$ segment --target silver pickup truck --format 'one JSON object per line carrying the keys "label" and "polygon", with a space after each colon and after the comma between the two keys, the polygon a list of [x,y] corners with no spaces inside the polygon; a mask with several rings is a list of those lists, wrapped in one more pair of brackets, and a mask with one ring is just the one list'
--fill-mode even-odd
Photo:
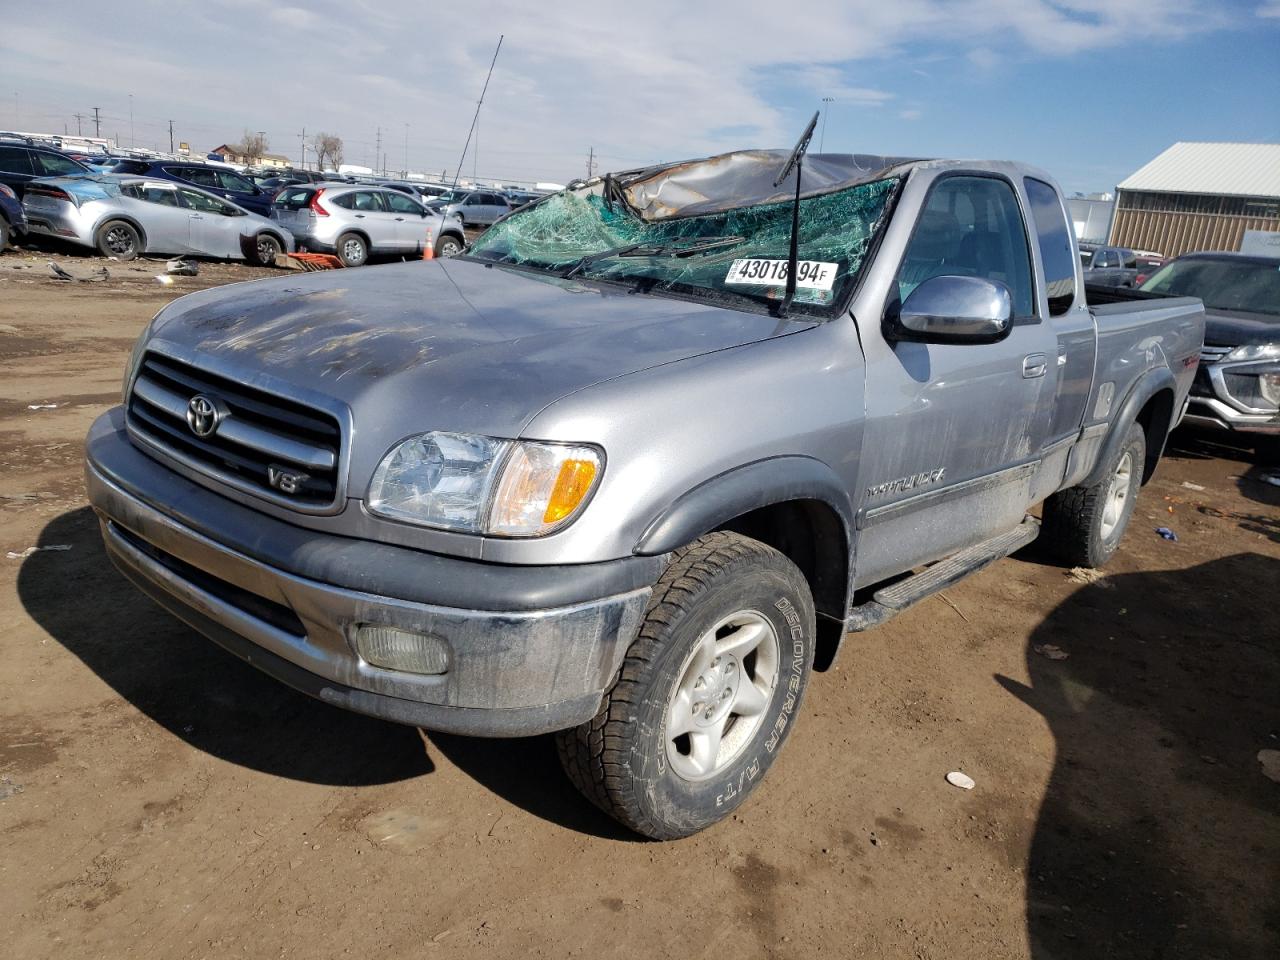
{"label": "silver pickup truck", "polygon": [[689,835],[730,814],[762,779],[794,726],[811,671],[828,667],[847,632],[871,627],[1036,539],[1067,564],[1102,565],[1112,554],[1184,406],[1200,355],[1205,317],[1198,299],[1163,299],[1090,308],[1061,194],[1048,174],[1019,164],[838,155],[812,156],[786,180],[787,153],[751,150],[580,182],[504,218],[459,258],[261,281],[198,292],[167,305],[139,338],[125,375],[123,404],[98,419],[87,438],[87,487],[111,558],[138,587],[187,623],[269,674],[336,706],[433,730],[497,737],[557,732],[563,768],[588,798],[638,832],[657,839]]}

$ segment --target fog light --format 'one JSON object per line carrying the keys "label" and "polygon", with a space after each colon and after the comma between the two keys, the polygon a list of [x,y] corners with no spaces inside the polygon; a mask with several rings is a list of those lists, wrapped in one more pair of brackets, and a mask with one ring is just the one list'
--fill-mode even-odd
{"label": "fog light", "polygon": [[367,624],[356,628],[354,639],[357,652],[368,664],[387,669],[431,675],[439,675],[448,672],[450,658],[448,642],[433,636],[419,634],[386,626]]}

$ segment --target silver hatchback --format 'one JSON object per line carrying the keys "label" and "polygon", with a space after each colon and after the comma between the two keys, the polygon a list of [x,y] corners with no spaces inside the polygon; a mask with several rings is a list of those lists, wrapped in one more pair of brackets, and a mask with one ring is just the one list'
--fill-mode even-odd
{"label": "silver hatchback", "polygon": [[299,184],[281,189],[273,200],[269,216],[292,233],[301,249],[334,253],[348,267],[364,265],[372,255],[422,255],[429,238],[435,255],[446,257],[460,253],[465,245],[461,220],[429,210],[416,200],[398,191],[365,185],[337,185]]}

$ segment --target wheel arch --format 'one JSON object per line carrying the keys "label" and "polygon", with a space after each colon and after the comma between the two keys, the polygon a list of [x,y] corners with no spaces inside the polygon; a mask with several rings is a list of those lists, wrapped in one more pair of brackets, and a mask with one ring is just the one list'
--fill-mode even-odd
{"label": "wheel arch", "polygon": [[1152,368],[1138,378],[1118,408],[1110,429],[1091,472],[1081,485],[1090,486],[1101,481],[1107,464],[1124,440],[1130,424],[1138,421],[1143,427],[1147,442],[1147,449],[1142,478],[1143,485],[1150,480],[1163,451],[1164,444],[1172,425],[1176,394],[1176,381],[1167,367]]}
{"label": "wheel arch", "polygon": [[716,476],[675,499],[648,526],[633,549],[637,555],[665,554],[714,531],[727,530],[756,539],[782,552],[799,568],[809,585],[819,617],[815,669],[824,670],[832,663],[844,633],[853,549],[853,515],[847,491],[832,469],[817,459],[801,456],[785,456],[758,461]]}

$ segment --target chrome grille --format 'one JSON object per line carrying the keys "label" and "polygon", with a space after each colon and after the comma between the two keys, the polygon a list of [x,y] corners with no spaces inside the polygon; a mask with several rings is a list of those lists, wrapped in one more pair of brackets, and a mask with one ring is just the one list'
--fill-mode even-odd
{"label": "chrome grille", "polygon": [[1232,346],[1213,346],[1205,344],[1201,347],[1200,358],[1201,363],[1213,363],[1222,359],[1234,349]]}
{"label": "chrome grille", "polygon": [[[283,503],[314,509],[332,505],[337,494],[341,432],[338,422],[329,414],[210,373],[171,358],[148,353],[133,384],[128,405],[129,427],[142,439],[190,467],[232,485]],[[187,423],[188,403],[198,394],[218,402],[227,412],[209,436],[199,437]],[[270,483],[271,472],[307,475],[292,494],[285,494]]]}

